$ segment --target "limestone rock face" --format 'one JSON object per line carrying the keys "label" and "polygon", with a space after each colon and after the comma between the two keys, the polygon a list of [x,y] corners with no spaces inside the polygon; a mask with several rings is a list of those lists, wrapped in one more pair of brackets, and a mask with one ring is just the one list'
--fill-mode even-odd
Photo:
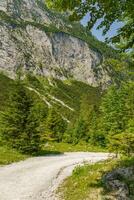
{"label": "limestone rock face", "polygon": [[122,200],[131,200],[132,198],[132,194],[134,191],[134,189],[129,186],[132,185],[128,183],[134,183],[134,167],[128,167],[124,168],[118,168],[109,173],[104,176],[104,180],[106,187],[108,190],[110,194],[106,196],[107,198],[105,199]]}
{"label": "limestone rock face", "polygon": [[[102,57],[98,52],[96,52],[89,48],[88,44],[78,38],[74,37],[69,34],[62,32],[56,30],[59,26],[65,26],[65,22],[57,15],[57,16],[49,12],[43,3],[43,0],[0,0],[0,14],[1,18],[0,27],[0,71],[6,72],[10,77],[14,77],[17,69],[21,67],[25,71],[31,71],[32,73],[39,74],[45,76],[57,78],[63,80],[68,78],[72,78],[79,81],[85,82],[91,85],[96,86],[108,83],[110,79],[106,72],[103,69],[100,64]],[[55,30],[51,27],[52,23],[55,24]],[[49,28],[49,31],[46,29]]]}

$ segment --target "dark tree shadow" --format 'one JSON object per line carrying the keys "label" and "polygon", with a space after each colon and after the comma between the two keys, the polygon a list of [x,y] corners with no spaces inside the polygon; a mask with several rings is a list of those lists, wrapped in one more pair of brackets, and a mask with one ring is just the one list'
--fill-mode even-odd
{"label": "dark tree shadow", "polygon": [[64,153],[59,151],[52,151],[44,150],[40,150],[40,151],[34,154],[34,156],[55,156],[64,155]]}

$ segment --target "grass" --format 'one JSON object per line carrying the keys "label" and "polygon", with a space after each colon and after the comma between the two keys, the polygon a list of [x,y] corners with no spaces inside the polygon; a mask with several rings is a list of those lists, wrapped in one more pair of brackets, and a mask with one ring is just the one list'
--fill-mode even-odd
{"label": "grass", "polygon": [[[74,144],[61,143],[53,142],[49,142],[42,146],[42,150],[33,156],[43,156],[48,155],[61,154],[65,152],[77,152],[82,151],[86,152],[90,151],[95,152],[103,152],[107,150],[97,147],[89,146],[89,145],[85,143],[81,144],[73,145]],[[5,146],[1,146],[0,149],[0,165],[6,165],[11,163],[20,161],[25,159],[29,157],[31,156],[29,155],[25,155],[20,153],[16,150],[14,150],[10,148]]]}
{"label": "grass", "polygon": [[24,155],[20,153],[15,150],[9,148],[5,146],[1,146],[3,147],[0,147],[0,165],[6,165],[11,163],[20,161],[25,159],[29,157],[26,155]]}
{"label": "grass", "polygon": [[68,152],[81,152],[79,151],[86,152],[106,152],[107,150],[103,148],[89,145],[88,143],[79,143],[75,145],[61,142],[62,143],[52,142],[47,142],[49,143],[45,143],[47,144],[43,146],[43,148],[45,151],[52,152],[57,152],[61,153]]}
{"label": "grass", "polygon": [[[31,87],[38,91],[41,95],[44,95],[47,101],[52,105],[66,118],[71,121],[75,118],[80,108],[81,101],[82,97],[86,94],[88,94],[88,104],[92,105],[91,106],[95,105],[98,106],[100,102],[101,96],[101,94],[99,88],[92,87],[87,84],[83,83],[79,81],[70,80],[66,81],[63,81],[55,79],[51,79],[51,81],[53,84],[53,86],[49,84],[49,82],[47,78],[43,78],[36,76],[28,75],[25,81],[25,84],[29,87]],[[65,104],[73,109],[75,110],[73,111],[62,105],[59,102],[52,100],[50,96],[49,95],[56,97],[56,98],[65,103]]]}
{"label": "grass", "polygon": [[[118,167],[130,166],[134,166],[134,158],[130,159],[129,160],[128,158],[121,161],[119,160],[109,160],[102,162],[97,163],[92,165],[78,166],[78,167],[74,169],[72,176],[66,179],[63,184],[59,187],[58,192],[59,193],[61,194],[61,198],[65,200],[88,200],[86,199],[94,200],[105,199],[104,195],[108,193],[106,192],[105,188],[105,185],[102,178],[104,174]],[[132,188],[133,185],[134,187],[134,182],[131,180],[126,180],[128,187],[130,186]]]}

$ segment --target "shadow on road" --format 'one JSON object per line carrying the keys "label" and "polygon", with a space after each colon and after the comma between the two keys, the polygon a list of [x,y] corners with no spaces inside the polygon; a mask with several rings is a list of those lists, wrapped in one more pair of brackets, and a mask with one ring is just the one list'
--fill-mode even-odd
{"label": "shadow on road", "polygon": [[59,151],[51,151],[45,150],[41,150],[41,151],[35,154],[34,156],[55,156],[64,155],[64,153]]}

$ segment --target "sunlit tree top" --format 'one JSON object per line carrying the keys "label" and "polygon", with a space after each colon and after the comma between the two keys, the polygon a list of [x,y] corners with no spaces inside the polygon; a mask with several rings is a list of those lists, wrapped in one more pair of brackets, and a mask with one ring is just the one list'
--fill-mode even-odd
{"label": "sunlit tree top", "polygon": [[101,19],[101,23],[97,27],[98,29],[103,28],[103,34],[107,33],[114,21],[120,21],[124,23],[124,25],[118,30],[118,34],[112,38],[107,38],[111,41],[115,43],[120,43],[121,41],[121,45],[117,46],[119,47],[123,50],[127,50],[131,48],[132,49],[134,45],[134,1],[132,0],[46,0],[47,4],[49,8],[58,10],[59,11],[65,11],[69,10],[70,12],[70,20],[77,21],[81,20],[88,12],[90,15],[88,22],[87,28],[91,29],[96,23],[97,19]]}

